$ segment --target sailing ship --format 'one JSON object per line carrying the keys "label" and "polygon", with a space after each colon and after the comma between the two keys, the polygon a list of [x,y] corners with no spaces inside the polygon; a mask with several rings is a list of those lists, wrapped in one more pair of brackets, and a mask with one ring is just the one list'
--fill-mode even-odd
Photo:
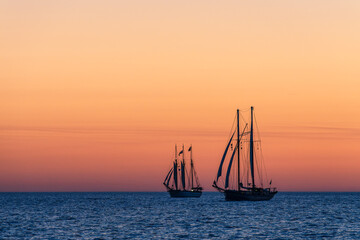
{"label": "sailing ship", "polygon": [[[250,127],[238,109],[236,116],[236,127],[234,123],[230,135],[230,139],[228,142],[221,160],[216,179],[213,181],[213,187],[224,194],[227,201],[259,201],[270,200],[277,192],[276,188],[271,188],[271,180],[269,183],[268,187],[264,187],[264,178],[266,178],[266,171],[262,171],[264,167],[261,150],[260,136],[255,140],[254,127],[254,108],[250,107]],[[225,179],[223,179],[222,174],[224,163],[229,158]],[[226,155],[230,147],[232,151],[231,157]],[[233,161],[235,157],[238,161]],[[258,173],[256,177],[255,172]],[[239,128],[242,123],[241,129]],[[235,148],[233,146],[235,142]],[[255,185],[255,180],[257,181]]]}
{"label": "sailing ship", "polygon": [[[190,153],[190,172],[189,174],[185,160],[184,144],[182,147],[182,150],[177,155],[177,145],[175,145],[175,158],[171,168],[166,177],[163,183],[169,193],[171,197],[183,198],[194,197],[200,197],[202,194],[202,188],[200,185],[194,166],[192,155],[192,146],[190,146],[188,150]],[[178,156],[182,155],[182,160],[178,163]],[[178,179],[180,179],[181,186],[179,186]]]}

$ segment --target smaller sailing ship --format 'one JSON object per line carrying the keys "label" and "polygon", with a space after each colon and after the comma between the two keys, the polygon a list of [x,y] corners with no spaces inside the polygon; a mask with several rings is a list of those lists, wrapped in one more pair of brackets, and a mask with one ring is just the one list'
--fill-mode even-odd
{"label": "smaller sailing ship", "polygon": [[[224,194],[227,201],[259,201],[270,200],[277,192],[276,188],[271,188],[271,180],[268,187],[264,187],[263,181],[266,176],[266,171],[264,177],[261,167],[263,166],[261,150],[260,137],[257,139],[254,138],[254,120],[253,107],[251,107],[250,124],[250,130],[247,122],[244,122],[242,127],[240,130],[240,117],[239,110],[237,110],[236,122],[236,126],[233,125],[230,136],[231,136],[221,160],[216,179],[213,184],[213,187]],[[233,151],[229,160],[225,179],[222,179],[222,174],[224,162],[227,158],[227,153],[230,147],[232,151]],[[225,180],[224,185],[220,187],[219,180]],[[234,179],[233,183],[232,185],[230,179]],[[238,161],[233,161],[235,157]],[[254,173],[258,173],[257,178]],[[243,169],[242,174],[240,167]],[[233,142],[235,146],[233,149]],[[255,184],[256,179],[258,182]],[[241,116],[243,120],[245,119]]]}
{"label": "smaller sailing ship", "polygon": [[[188,174],[188,169],[185,160],[184,144],[182,147],[182,150],[177,155],[177,147],[175,144],[175,158],[172,167],[168,173],[163,183],[169,193],[171,197],[183,198],[194,197],[200,197],[202,194],[202,187],[201,187],[195,170],[193,161],[192,156],[192,145],[188,150],[190,153],[190,171]],[[178,162],[178,156],[182,155],[182,160]],[[181,187],[178,183],[178,179],[180,179]]]}

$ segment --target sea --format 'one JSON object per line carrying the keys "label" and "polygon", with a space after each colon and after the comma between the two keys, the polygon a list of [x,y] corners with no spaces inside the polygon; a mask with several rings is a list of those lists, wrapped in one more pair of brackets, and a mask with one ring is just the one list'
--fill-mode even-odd
{"label": "sea", "polygon": [[120,192],[94,193],[0,193],[0,239],[173,239],[360,239],[360,193],[309,193],[279,192],[271,201],[253,202],[229,202],[224,200],[224,196],[217,192],[204,192],[201,198],[193,199],[178,199],[170,198],[167,192]]}

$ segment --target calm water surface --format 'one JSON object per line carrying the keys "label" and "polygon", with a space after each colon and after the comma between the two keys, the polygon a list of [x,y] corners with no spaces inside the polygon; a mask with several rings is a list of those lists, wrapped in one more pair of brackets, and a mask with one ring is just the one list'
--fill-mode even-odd
{"label": "calm water surface", "polygon": [[222,193],[204,193],[200,199],[171,199],[167,193],[0,193],[0,239],[169,239],[188,238],[211,239],[234,239],[245,238],[268,239],[360,239],[360,193],[278,193],[271,201],[261,202],[225,202]]}

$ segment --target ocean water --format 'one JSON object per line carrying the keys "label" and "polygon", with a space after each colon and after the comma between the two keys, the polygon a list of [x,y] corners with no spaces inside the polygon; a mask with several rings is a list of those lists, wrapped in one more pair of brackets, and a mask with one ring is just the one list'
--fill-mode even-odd
{"label": "ocean water", "polygon": [[0,239],[177,239],[181,238],[188,239],[311,239],[360,239],[360,193],[278,193],[271,201],[257,202],[226,202],[221,193],[204,193],[200,199],[172,199],[165,193],[0,193]]}

